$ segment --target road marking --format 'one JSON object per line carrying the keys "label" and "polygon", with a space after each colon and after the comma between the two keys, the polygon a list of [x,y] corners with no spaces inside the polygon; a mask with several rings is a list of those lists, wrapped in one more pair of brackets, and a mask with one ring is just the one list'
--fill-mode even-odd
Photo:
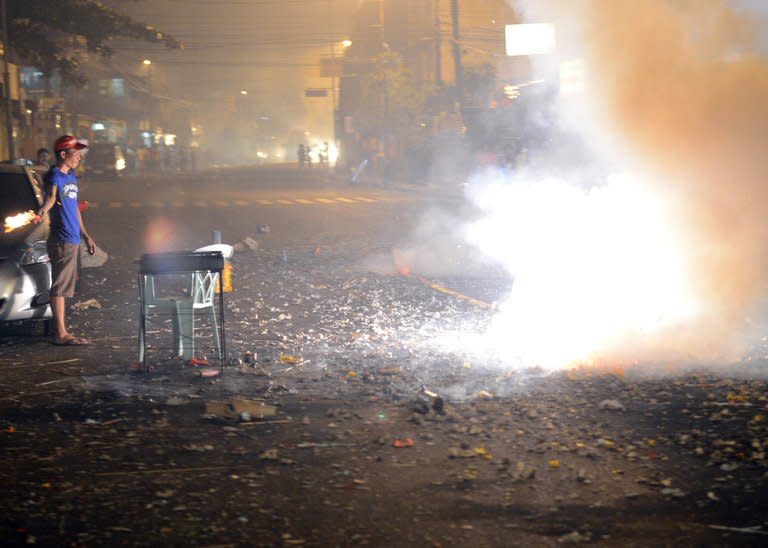
{"label": "road marking", "polygon": [[435,282],[433,282],[424,277],[408,273],[402,273],[402,275],[420,282],[435,290],[468,302],[478,307],[489,309],[494,307],[492,304],[488,303],[453,290]]}
{"label": "road marking", "polygon": [[[172,201],[168,202],[156,201],[148,201],[144,202],[134,201],[128,202],[114,201],[103,204],[96,202],[89,202],[89,208],[98,208],[103,205],[110,209],[120,209],[124,207],[137,208],[149,207],[156,208],[165,208],[169,207],[178,208],[192,207],[199,208],[207,208],[211,204],[221,207],[227,207],[231,205],[246,207],[252,205],[252,202],[238,199],[231,202],[220,200],[210,202],[203,200],[194,200],[189,206],[183,201]],[[397,202],[403,199],[396,197],[382,196],[375,198],[371,198],[363,196],[354,196],[352,197],[342,197],[328,198],[318,197],[310,199],[304,198],[296,198],[292,200],[284,199],[276,199],[272,200],[262,199],[253,200],[253,204],[257,203],[264,206],[281,205],[315,205],[319,204],[328,205],[334,205],[339,203],[348,204],[387,202]]]}

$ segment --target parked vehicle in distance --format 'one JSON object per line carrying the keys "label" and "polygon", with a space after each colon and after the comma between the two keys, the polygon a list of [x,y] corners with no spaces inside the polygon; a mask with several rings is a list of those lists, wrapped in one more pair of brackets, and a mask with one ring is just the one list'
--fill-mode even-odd
{"label": "parked vehicle in distance", "polygon": [[0,323],[39,319],[47,322],[51,316],[49,291],[51,280],[51,269],[46,245],[49,229],[48,219],[38,224],[31,222],[43,201],[43,191],[32,172],[26,167],[2,163],[0,167],[0,218],[3,222],[3,230],[0,234]]}
{"label": "parked vehicle in distance", "polygon": [[113,177],[123,175],[126,168],[126,159],[120,146],[114,143],[93,143],[87,148],[84,156],[85,176],[98,175],[104,175]]}

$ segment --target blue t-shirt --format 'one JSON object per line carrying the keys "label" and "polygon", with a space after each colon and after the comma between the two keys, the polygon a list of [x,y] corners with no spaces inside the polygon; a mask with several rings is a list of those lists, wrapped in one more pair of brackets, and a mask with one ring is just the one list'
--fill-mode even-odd
{"label": "blue t-shirt", "polygon": [[78,212],[78,193],[79,189],[76,177],[72,171],[66,174],[60,171],[58,167],[53,167],[47,173],[44,178],[46,193],[50,194],[54,185],[57,189],[57,199],[50,211],[50,234],[52,239],[74,244],[80,244],[80,226]]}

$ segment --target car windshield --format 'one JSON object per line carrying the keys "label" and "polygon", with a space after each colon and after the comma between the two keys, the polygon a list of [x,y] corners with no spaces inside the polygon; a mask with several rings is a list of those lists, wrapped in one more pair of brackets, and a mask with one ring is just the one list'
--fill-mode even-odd
{"label": "car windshield", "polygon": [[0,220],[13,215],[30,210],[36,210],[39,206],[33,187],[25,174],[17,173],[0,173]]}

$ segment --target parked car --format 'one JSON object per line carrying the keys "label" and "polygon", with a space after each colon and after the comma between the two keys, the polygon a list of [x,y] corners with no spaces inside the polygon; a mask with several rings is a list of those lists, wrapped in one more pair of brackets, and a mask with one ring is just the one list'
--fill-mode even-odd
{"label": "parked car", "polygon": [[126,159],[120,146],[113,143],[93,143],[87,148],[84,156],[85,174],[87,176],[93,175],[118,176],[124,174],[126,167]]}
{"label": "parked car", "polygon": [[2,163],[0,167],[0,218],[3,222],[3,231],[0,235],[0,323],[38,319],[47,321],[51,316],[49,291],[51,280],[51,269],[46,246],[49,229],[48,219],[37,225],[31,221],[43,203],[43,192],[33,173],[26,167]]}

